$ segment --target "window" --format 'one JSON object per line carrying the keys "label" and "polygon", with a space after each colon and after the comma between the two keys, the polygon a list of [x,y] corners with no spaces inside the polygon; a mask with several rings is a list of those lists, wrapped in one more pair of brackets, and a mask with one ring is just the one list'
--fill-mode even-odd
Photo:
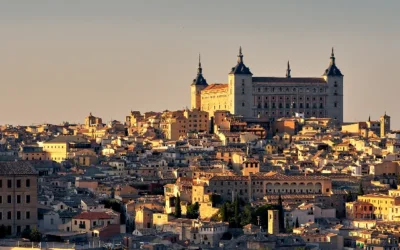
{"label": "window", "polygon": [[17,220],[21,220],[21,212],[19,211],[17,211]]}
{"label": "window", "polygon": [[337,102],[335,102],[334,105],[334,107],[337,107]]}
{"label": "window", "polygon": [[17,180],[16,185],[17,188],[21,188],[21,180]]}
{"label": "window", "polygon": [[54,224],[54,220],[55,219],[51,218],[50,223],[52,226]]}
{"label": "window", "polygon": [[7,198],[7,203],[11,204],[12,202],[12,200],[11,195],[8,195]]}
{"label": "window", "polygon": [[2,180],[0,180],[0,188],[2,188]]}
{"label": "window", "polygon": [[245,105],[244,101],[243,103],[242,101],[242,107],[246,106]]}
{"label": "window", "polygon": [[30,211],[26,211],[26,217],[25,215],[26,219],[30,219]]}
{"label": "window", "polygon": [[3,219],[2,214],[2,212],[0,212],[0,220],[2,220]]}
{"label": "window", "polygon": [[7,180],[7,186],[8,188],[12,188],[12,180]]}
{"label": "window", "polygon": [[26,203],[30,203],[30,195],[26,195]]}
{"label": "window", "polygon": [[30,179],[27,179],[26,182],[26,187],[30,187]]}
{"label": "window", "polygon": [[12,216],[11,211],[8,211],[7,214],[7,219],[10,220],[11,220]]}
{"label": "window", "polygon": [[77,220],[75,220],[74,223],[74,225],[77,225]]}
{"label": "window", "polygon": [[17,203],[21,203],[21,195],[17,195]]}

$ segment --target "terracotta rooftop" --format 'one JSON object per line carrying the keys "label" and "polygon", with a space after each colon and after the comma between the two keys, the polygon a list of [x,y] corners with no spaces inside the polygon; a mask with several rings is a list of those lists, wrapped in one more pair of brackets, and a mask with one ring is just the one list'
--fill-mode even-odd
{"label": "terracotta rooftop", "polygon": [[204,91],[208,91],[217,90],[224,89],[228,87],[228,84],[221,84],[215,83],[213,84],[208,85],[205,89],[201,90]]}

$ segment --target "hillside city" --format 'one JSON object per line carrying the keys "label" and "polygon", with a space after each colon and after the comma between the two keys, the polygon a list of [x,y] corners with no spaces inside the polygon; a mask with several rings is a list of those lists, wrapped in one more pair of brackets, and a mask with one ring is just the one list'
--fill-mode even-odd
{"label": "hillside city", "polygon": [[244,63],[241,47],[236,64],[229,73],[228,84],[207,84],[200,59],[196,76],[191,85],[191,108],[159,112],[129,111],[123,121],[113,120],[104,123],[102,118],[89,113],[83,123],[43,124],[27,126],[1,125],[0,131],[0,249],[147,249],[151,250],[188,249],[334,249],[399,249],[400,227],[400,131],[391,130],[391,117],[385,112],[379,117],[351,123],[343,121],[343,75],[337,66],[333,48],[328,66],[322,77],[292,77],[289,63],[284,77],[255,77]]}

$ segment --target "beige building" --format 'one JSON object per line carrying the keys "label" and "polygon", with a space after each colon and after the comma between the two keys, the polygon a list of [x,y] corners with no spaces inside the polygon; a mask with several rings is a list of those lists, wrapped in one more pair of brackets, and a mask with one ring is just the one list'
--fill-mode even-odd
{"label": "beige building", "polygon": [[61,162],[69,158],[69,152],[77,151],[81,149],[90,148],[90,144],[88,142],[84,137],[78,136],[59,136],[43,143],[43,151],[45,151],[49,160],[52,160],[57,162]]}
{"label": "beige building", "polygon": [[0,224],[6,226],[8,235],[18,235],[27,228],[30,229],[37,228],[38,224],[37,205],[37,192],[38,188],[37,183],[37,178],[38,174],[31,164],[25,161],[21,161],[17,162],[0,162]]}
{"label": "beige building", "polygon": [[168,111],[163,113],[161,117],[160,127],[166,139],[173,140],[178,140],[182,137],[186,137],[188,132],[198,131],[200,132],[205,131],[209,131],[209,116],[207,112],[195,109],[189,110],[187,109],[182,111]]}
{"label": "beige building", "polygon": [[[400,197],[396,197],[382,194],[366,194],[368,195],[358,196],[358,201],[365,202],[369,203],[373,205],[373,212],[376,219],[381,220],[391,220],[392,218],[390,213],[392,208],[394,208],[399,207],[400,203]],[[395,210],[393,214],[394,215],[396,215]]]}
{"label": "beige building", "polygon": [[199,62],[198,72],[196,77],[191,84],[191,100],[192,108],[196,108],[208,112],[210,117],[214,116],[214,112],[218,110],[228,110],[231,114],[239,115],[250,118],[259,117],[271,118],[290,117],[295,113],[302,113],[306,117],[329,117],[343,123],[343,75],[336,64],[333,48],[330,59],[330,64],[321,77],[292,77],[290,66],[288,62],[285,77],[255,77],[250,70],[244,63],[241,48],[240,48],[236,66],[232,68],[228,76],[228,83],[220,84],[208,84],[203,75],[201,63]]}

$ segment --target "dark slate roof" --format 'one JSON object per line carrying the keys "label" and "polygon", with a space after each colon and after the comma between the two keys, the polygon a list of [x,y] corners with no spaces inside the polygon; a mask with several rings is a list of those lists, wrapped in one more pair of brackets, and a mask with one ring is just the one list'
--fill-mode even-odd
{"label": "dark slate roof", "polygon": [[325,69],[324,76],[343,76],[343,75],[340,70],[339,70],[335,64],[330,65],[326,70]]}
{"label": "dark slate roof", "polygon": [[285,77],[253,77],[252,80],[253,82],[264,83],[310,83],[326,83],[325,79],[321,77],[293,77],[289,78]]}
{"label": "dark slate roof", "polygon": [[249,68],[245,66],[245,64],[243,62],[243,56],[240,48],[239,52],[237,65],[234,67],[232,69],[230,73],[231,74],[248,74],[252,75],[252,74]]}
{"label": "dark slate roof", "polygon": [[335,62],[335,58],[333,49],[332,47],[332,51],[330,59],[331,59],[330,63],[328,67],[325,71],[323,75],[324,76],[343,76],[343,75],[339,69],[336,65]]}
{"label": "dark slate roof", "polygon": [[208,86],[206,79],[203,77],[202,73],[198,73],[196,77],[193,81],[192,85],[197,85]]}
{"label": "dark slate roof", "polygon": [[202,72],[202,68],[200,59],[200,55],[199,58],[199,63],[198,72],[196,77],[193,81],[192,85],[208,86],[206,79],[203,77]]}
{"label": "dark slate roof", "polygon": [[0,176],[9,175],[37,175],[37,173],[33,166],[28,162],[22,161],[6,161],[4,162],[0,162]]}

